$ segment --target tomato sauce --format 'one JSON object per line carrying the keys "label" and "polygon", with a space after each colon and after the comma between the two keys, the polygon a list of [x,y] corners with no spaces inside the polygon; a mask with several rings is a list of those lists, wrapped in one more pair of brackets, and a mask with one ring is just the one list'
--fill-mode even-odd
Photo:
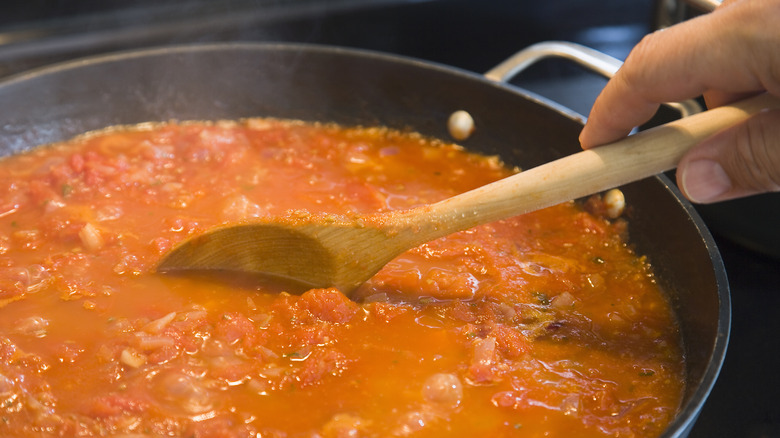
{"label": "tomato sauce", "polygon": [[457,233],[416,248],[395,259],[349,299],[333,288],[302,291],[254,278],[156,274],[155,265],[174,244],[213,226],[252,217],[283,216],[293,210],[347,214],[403,209],[431,203],[512,174],[498,159],[466,152],[455,145],[382,128],[350,128],[287,121],[254,119],[240,122],[158,124],[110,129],[3,159],[0,168],[0,436],[247,437],[647,437],[659,435],[677,413],[685,384],[680,332],[668,300],[656,284],[651,267],[626,241],[627,220],[607,218],[601,197],[569,203]]}

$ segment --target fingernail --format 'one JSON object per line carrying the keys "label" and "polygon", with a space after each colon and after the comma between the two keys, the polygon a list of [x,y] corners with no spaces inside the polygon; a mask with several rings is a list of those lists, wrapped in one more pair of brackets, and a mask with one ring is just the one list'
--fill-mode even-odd
{"label": "fingernail", "polygon": [[698,203],[712,202],[732,188],[731,180],[727,174],[718,162],[710,160],[697,160],[689,163],[683,170],[682,182],[684,191],[691,200]]}

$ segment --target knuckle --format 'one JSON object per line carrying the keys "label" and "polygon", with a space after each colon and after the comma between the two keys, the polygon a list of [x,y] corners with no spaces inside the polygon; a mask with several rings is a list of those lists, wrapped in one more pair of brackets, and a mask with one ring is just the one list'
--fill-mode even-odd
{"label": "knuckle", "polygon": [[658,31],[645,35],[640,41],[631,51],[627,57],[625,62],[619,71],[620,79],[629,84],[642,83],[646,70],[646,59],[652,58],[652,54],[655,50],[659,36]]}

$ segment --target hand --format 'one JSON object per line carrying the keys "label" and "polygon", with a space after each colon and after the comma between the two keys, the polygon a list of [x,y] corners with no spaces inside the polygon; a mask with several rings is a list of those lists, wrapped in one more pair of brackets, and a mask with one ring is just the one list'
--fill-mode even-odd
{"label": "hand", "polygon": [[[635,127],[648,120],[663,102],[680,101],[703,95],[708,107],[712,108],[765,91],[780,97],[780,0],[734,0],[725,2],[713,12],[646,36],[631,52],[622,67],[610,81],[597,99],[580,137],[580,142],[585,149],[613,141],[625,136]],[[691,149],[678,164],[677,182],[684,195],[694,202],[707,203],[773,191],[780,191],[780,110],[759,113],[744,122],[718,133]]]}

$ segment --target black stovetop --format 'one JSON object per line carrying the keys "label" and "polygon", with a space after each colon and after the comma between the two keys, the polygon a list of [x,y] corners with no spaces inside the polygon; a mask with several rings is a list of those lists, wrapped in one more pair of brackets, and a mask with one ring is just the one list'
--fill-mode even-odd
{"label": "black stovetop", "polygon": [[[363,48],[415,57],[478,72],[487,71],[519,49],[539,41],[554,40],[574,41],[623,59],[634,44],[653,27],[654,0],[560,0],[544,2],[525,0],[406,0],[224,0],[220,2],[197,0],[85,0],[74,2],[53,2],[49,0],[30,0],[21,6],[0,5],[0,77],[50,63],[98,53],[160,45],[215,41],[295,41]],[[730,280],[733,316],[731,338],[723,370],[690,436],[694,438],[733,437],[757,438],[780,437],[780,403],[775,402],[780,390],[780,339],[780,319],[774,315],[780,311],[780,261],[746,248],[714,233]],[[586,115],[604,80],[569,66],[545,61],[513,82]]]}

